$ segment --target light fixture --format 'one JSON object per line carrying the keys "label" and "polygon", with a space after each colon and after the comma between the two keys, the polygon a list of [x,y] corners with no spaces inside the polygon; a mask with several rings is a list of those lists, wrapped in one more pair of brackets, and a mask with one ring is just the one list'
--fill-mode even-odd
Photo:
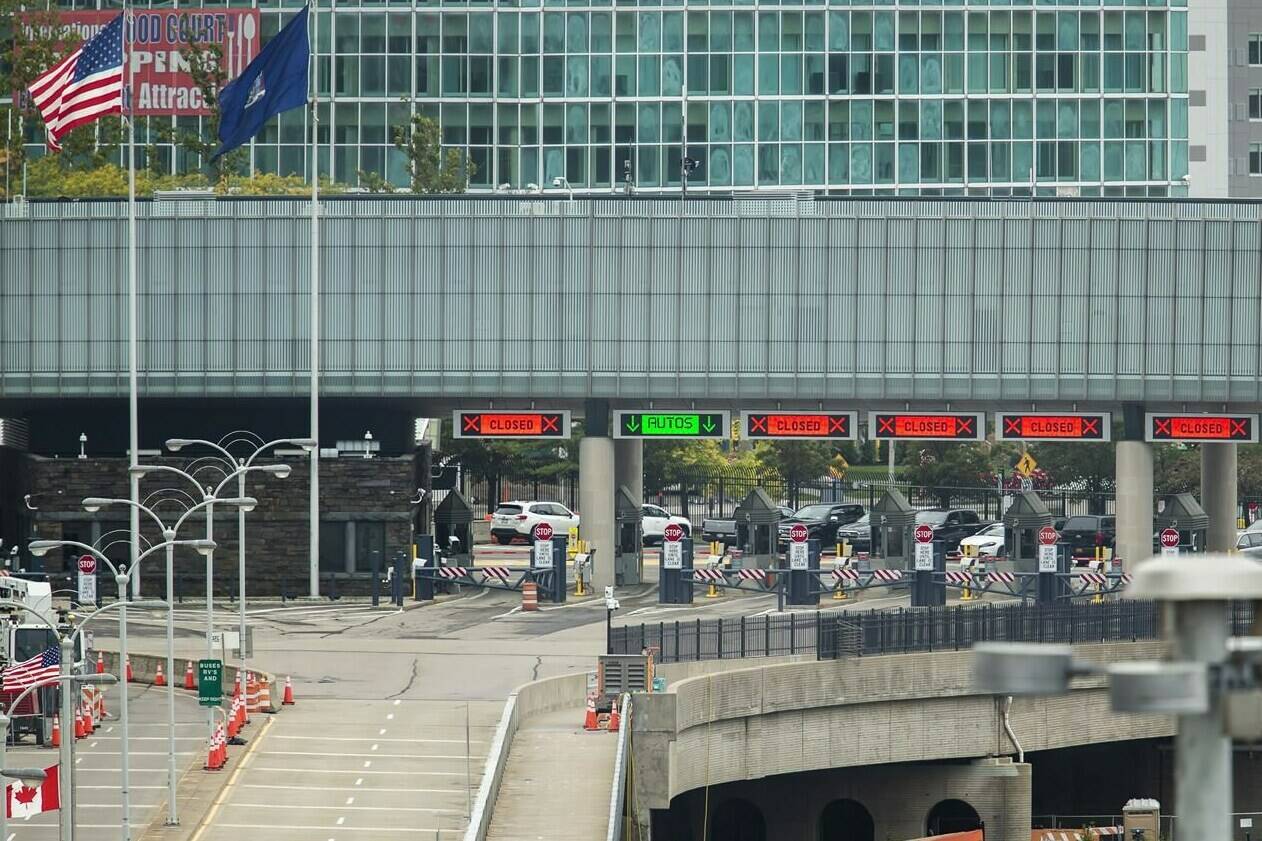
{"label": "light fixture", "polygon": [[87,458],[85,449],[87,441],[87,437],[85,432],[81,432],[79,436],[80,450],[78,457],[79,459],[83,460]]}
{"label": "light fixture", "polygon": [[82,506],[87,513],[96,513],[102,508],[110,505],[113,501],[107,498],[89,497],[82,500]]}
{"label": "light fixture", "polygon": [[217,546],[216,542],[212,540],[202,539],[191,541],[190,545],[200,554],[204,556],[211,554]]}
{"label": "light fixture", "polygon": [[165,445],[167,448],[173,452],[177,452],[186,446],[190,445],[192,443],[189,439],[172,438],[166,440]]}
{"label": "light fixture", "polygon": [[232,505],[239,508],[244,511],[248,512],[254,510],[258,502],[256,498],[252,497],[235,497],[226,499],[216,500],[220,504]]}
{"label": "light fixture", "polygon": [[285,464],[263,466],[260,471],[267,473],[281,479],[287,478],[291,472],[291,468]]}
{"label": "light fixture", "polygon": [[34,557],[43,557],[51,550],[57,548],[61,545],[59,541],[45,540],[35,540],[28,544],[28,550]]}

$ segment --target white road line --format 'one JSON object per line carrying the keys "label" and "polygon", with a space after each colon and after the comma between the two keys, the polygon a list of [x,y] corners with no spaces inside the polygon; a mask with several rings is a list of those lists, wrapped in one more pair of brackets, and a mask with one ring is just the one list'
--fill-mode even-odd
{"label": "white road line", "polygon": [[394,719],[394,715],[395,714],[391,713],[386,716],[387,720],[392,720]]}
{"label": "white road line", "polygon": [[370,750],[373,751],[377,751],[379,746],[379,745],[375,743],[371,746]]}
{"label": "white road line", "polygon": [[[464,835],[465,829],[429,827],[361,827],[343,826],[343,830],[350,831],[380,833],[402,833],[417,834],[422,833],[431,836],[437,833],[459,836]],[[274,824],[238,824],[216,823],[216,828],[260,830],[273,833],[278,829]],[[303,826],[289,825],[283,829],[313,832],[327,832],[328,826]],[[117,830],[117,826],[110,827],[106,825],[94,828],[112,828]]]}
{"label": "white road line", "polygon": [[[274,735],[268,737],[270,741],[281,740],[324,742],[334,741],[339,742],[351,742],[374,741],[374,737],[337,737]],[[375,742],[396,743],[436,743],[465,744],[465,739],[405,738],[392,738],[388,739],[376,739]],[[487,744],[483,740],[473,740],[471,744]],[[383,728],[380,733],[386,733]],[[454,727],[463,725],[449,725]]]}
{"label": "white road line", "polygon": [[379,729],[379,736],[384,736],[387,731],[386,728],[383,728]]}
{"label": "white road line", "polygon": [[[457,755],[391,754],[367,753],[275,751],[260,751],[260,755],[273,756],[345,757],[370,757],[374,759],[441,760],[464,761],[467,757],[462,754]],[[168,755],[164,753],[160,754],[146,754],[149,755]],[[473,757],[479,761],[482,757]],[[132,751],[133,756],[138,755]]]}
{"label": "white road line", "polygon": [[347,797],[345,805],[349,806],[353,804],[355,799],[352,795],[351,797]]}
{"label": "white road line", "polygon": [[493,621],[495,620],[507,617],[517,613],[521,611],[521,607],[518,606],[513,608],[508,612],[491,617]]}
{"label": "white road line", "polygon": [[[459,795],[464,787],[455,787],[439,789],[425,788],[382,788],[374,787],[367,790],[373,793],[426,793]],[[291,785],[257,784],[243,784],[238,788],[247,789],[275,790],[294,791],[296,787]],[[345,786],[321,786],[303,785],[298,788],[303,791],[326,791],[345,792]],[[361,786],[364,778],[360,777],[353,785]],[[97,788],[111,788],[116,790],[118,786],[98,786]],[[167,788],[164,786],[150,786],[144,788]],[[77,788],[85,788],[83,785]],[[132,785],[132,789],[138,788]]]}
{"label": "white road line", "polygon": [[[340,806],[312,805],[288,805],[272,803],[244,803],[230,802],[225,804],[225,808],[285,809],[294,809],[306,811],[313,810],[322,810],[343,811],[348,809],[358,811],[424,812],[440,814],[456,814],[463,815],[463,809],[449,809],[429,807],[403,807],[395,805],[375,806]],[[339,817],[339,822],[345,819]]]}
{"label": "white road line", "polygon": [[[300,769],[289,767],[282,767],[260,766],[250,765],[253,770],[285,774],[300,773],[327,774],[373,774],[399,776],[422,776],[455,777],[463,779],[465,775],[463,769],[456,771],[401,771],[379,770],[361,770],[353,771],[341,769]],[[359,785],[363,778],[361,776],[355,785]],[[161,769],[151,769],[156,774]],[[368,761],[365,765],[370,765],[372,761]]]}
{"label": "white road line", "polygon": [[362,767],[366,769],[370,767],[371,765],[371,760],[365,760]]}
{"label": "white road line", "polygon": [[345,817],[340,815],[337,819],[336,824],[339,826],[343,825],[345,821]]}
{"label": "white road line", "polygon": [[354,784],[356,786],[361,786],[363,782],[363,778],[362,777],[358,778],[357,778]]}
{"label": "white road line", "polygon": [[401,704],[401,700],[399,699],[395,699],[393,703],[394,706],[397,706]]}

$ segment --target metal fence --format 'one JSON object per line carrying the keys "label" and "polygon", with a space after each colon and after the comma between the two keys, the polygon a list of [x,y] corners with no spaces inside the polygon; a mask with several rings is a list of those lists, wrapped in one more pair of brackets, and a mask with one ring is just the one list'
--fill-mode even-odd
{"label": "metal fence", "polygon": [[[632,654],[651,649],[659,662],[814,654],[819,659],[944,650],[964,650],[979,642],[994,641],[1054,643],[1116,642],[1155,639],[1160,635],[1159,614],[1155,603],[1123,600],[1095,604],[1075,603],[1053,605],[1015,604],[921,608],[863,612],[838,611],[677,621],[613,627],[610,636],[610,654]],[[1254,613],[1249,603],[1235,603],[1231,617],[1232,634],[1250,633]]]}

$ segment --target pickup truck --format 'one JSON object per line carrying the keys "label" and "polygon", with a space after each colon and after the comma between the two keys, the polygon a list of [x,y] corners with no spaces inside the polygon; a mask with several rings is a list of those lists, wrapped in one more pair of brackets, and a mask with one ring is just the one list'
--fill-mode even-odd
{"label": "pickup truck", "polygon": [[863,505],[851,503],[824,503],[808,505],[800,509],[791,517],[781,519],[779,526],[779,540],[782,549],[788,542],[788,531],[793,524],[803,524],[807,526],[809,539],[819,540],[822,546],[831,547],[836,543],[838,529],[861,519],[866,513]]}
{"label": "pickup truck", "polygon": [[945,552],[958,551],[960,540],[975,534],[991,524],[982,520],[976,512],[968,509],[924,509],[916,513],[916,525],[926,524],[934,528],[934,541],[942,541],[945,545]]}
{"label": "pickup truck", "polygon": [[[728,545],[735,545],[737,538],[737,532],[735,520],[731,518],[706,518],[702,520],[701,533],[702,539],[707,542],[719,542]],[[794,517],[795,513],[792,509],[786,506],[778,506],[781,519],[786,519]]]}

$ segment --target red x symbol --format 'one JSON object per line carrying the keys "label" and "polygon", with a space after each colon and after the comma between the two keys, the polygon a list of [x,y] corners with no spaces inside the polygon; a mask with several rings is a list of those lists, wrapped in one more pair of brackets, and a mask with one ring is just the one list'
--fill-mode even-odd
{"label": "red x symbol", "polygon": [[1004,435],[1012,434],[1015,435],[1020,435],[1020,416],[1004,416]]}
{"label": "red x symbol", "polygon": [[463,415],[463,432],[468,433],[476,433],[480,432],[480,415],[473,414],[471,415]]}
{"label": "red x symbol", "polygon": [[559,415],[545,414],[541,416],[541,431],[545,433],[550,432],[559,432]]}
{"label": "red x symbol", "polygon": [[829,416],[828,425],[829,434],[835,433],[844,435],[848,433],[848,415],[837,415],[835,416]]}
{"label": "red x symbol", "polygon": [[1171,426],[1172,418],[1167,418],[1158,417],[1154,419],[1154,434],[1168,436],[1172,435]]}
{"label": "red x symbol", "polygon": [[750,415],[750,429],[751,433],[766,433],[768,418],[764,415]]}
{"label": "red x symbol", "polygon": [[896,435],[895,426],[896,416],[888,415],[877,415],[878,433]]}
{"label": "red x symbol", "polygon": [[1099,426],[1100,418],[1083,418],[1081,423],[1082,427],[1081,432],[1083,437],[1097,437],[1101,434]]}
{"label": "red x symbol", "polygon": [[957,416],[956,421],[957,426],[956,433],[956,437],[962,437],[974,435],[974,418],[963,416]]}
{"label": "red x symbol", "polygon": [[1244,439],[1249,437],[1246,420],[1244,419],[1230,419],[1230,430],[1229,437],[1234,438],[1239,438]]}

